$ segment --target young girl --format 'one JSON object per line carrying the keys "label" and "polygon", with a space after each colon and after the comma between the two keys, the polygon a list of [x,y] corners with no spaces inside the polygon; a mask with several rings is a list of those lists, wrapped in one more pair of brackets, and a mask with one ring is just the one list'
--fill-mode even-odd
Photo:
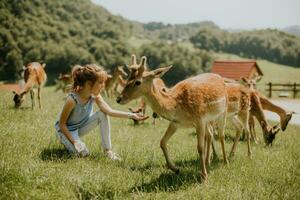
{"label": "young girl", "polygon": [[[141,120],[145,120],[147,117],[137,114],[119,111],[112,109],[103,99],[100,94],[101,90],[105,87],[104,83],[107,78],[106,72],[100,67],[94,64],[83,66],[76,65],[72,70],[73,84],[73,91],[68,96],[59,117],[59,120],[55,123],[56,133],[58,138],[71,154],[83,156],[88,156],[89,152],[84,143],[79,138],[91,131],[94,128],[99,125],[101,130],[102,147],[106,156],[113,160],[118,160],[120,159],[118,155],[112,151],[110,127],[110,122],[108,116]],[[93,113],[93,103],[96,103],[100,110]]]}

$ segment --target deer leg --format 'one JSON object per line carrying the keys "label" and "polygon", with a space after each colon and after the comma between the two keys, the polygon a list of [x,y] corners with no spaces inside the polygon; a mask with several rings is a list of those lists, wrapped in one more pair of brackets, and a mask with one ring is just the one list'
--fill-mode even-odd
{"label": "deer leg", "polygon": [[225,136],[224,134],[226,122],[226,113],[223,114],[223,115],[218,118],[216,122],[217,122],[218,132],[218,134],[219,136],[222,149],[223,159],[225,164],[228,164],[228,160],[226,155],[225,144]]}
{"label": "deer leg", "polygon": [[246,133],[247,138],[248,154],[248,155],[251,159],[252,154],[250,140],[249,122],[249,113],[250,112],[246,111],[244,112],[240,114],[239,113],[239,118],[241,121],[243,125],[244,129]]}
{"label": "deer leg", "polygon": [[196,129],[197,135],[197,147],[200,158],[200,162],[201,174],[200,172],[201,177],[204,181],[204,183],[207,179],[207,173],[205,161],[205,133],[206,127],[205,123],[202,122]]}
{"label": "deer leg", "polygon": [[42,108],[41,101],[41,89],[42,88],[38,87],[38,96],[39,108],[41,109]]}
{"label": "deer leg", "polygon": [[32,105],[32,109],[34,109],[35,105],[35,100],[34,89],[31,89],[30,91],[31,101]]}
{"label": "deer leg", "polygon": [[162,150],[165,157],[168,168],[169,168],[174,172],[177,174],[179,173],[179,170],[175,165],[170,159],[168,152],[167,145],[167,143],[170,138],[175,132],[177,129],[177,127],[171,122],[168,127],[165,133],[165,134],[162,138],[160,142],[160,146]]}
{"label": "deer leg", "polygon": [[251,138],[257,145],[258,141],[258,140],[256,136],[255,127],[254,117],[255,116],[251,115],[249,117],[249,127]]}
{"label": "deer leg", "polygon": [[234,142],[232,146],[231,152],[230,153],[230,157],[233,157],[235,155],[235,151],[238,143],[240,139],[240,134],[243,129],[241,121],[236,117],[238,116],[234,116],[232,119],[233,125],[234,125],[236,130],[236,134]]}
{"label": "deer leg", "polygon": [[209,167],[211,158],[211,154],[210,150],[212,144],[213,147],[212,140],[212,133],[213,135],[212,129],[214,129],[210,126],[212,126],[209,122],[206,127],[206,133],[205,138],[206,136],[206,159],[205,161],[206,167]]}

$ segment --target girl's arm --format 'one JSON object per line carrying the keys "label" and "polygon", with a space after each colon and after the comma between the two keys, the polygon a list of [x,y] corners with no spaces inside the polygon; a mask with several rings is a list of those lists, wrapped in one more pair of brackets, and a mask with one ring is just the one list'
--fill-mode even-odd
{"label": "girl's arm", "polygon": [[148,118],[148,116],[143,116],[139,114],[136,113],[126,112],[121,111],[112,109],[104,100],[101,95],[99,95],[95,97],[95,101],[100,110],[104,113],[110,116],[115,117],[124,118],[128,118],[138,120],[144,120]]}
{"label": "girl's arm", "polygon": [[59,121],[59,126],[61,131],[72,144],[74,144],[75,141],[72,136],[70,132],[67,127],[66,123],[69,116],[71,112],[75,106],[76,103],[75,102],[72,98],[68,98],[63,108]]}

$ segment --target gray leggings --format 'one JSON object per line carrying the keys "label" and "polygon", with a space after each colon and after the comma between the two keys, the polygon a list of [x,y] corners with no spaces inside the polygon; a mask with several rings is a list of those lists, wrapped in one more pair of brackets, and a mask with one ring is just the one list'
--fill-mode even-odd
{"label": "gray leggings", "polygon": [[[80,138],[88,133],[93,129],[100,124],[101,141],[102,147],[105,150],[110,149],[112,148],[111,141],[111,135],[110,120],[108,116],[102,112],[101,111],[97,111],[90,116],[89,120],[85,123],[78,129],[70,132],[74,140],[80,140]],[[75,154],[77,153],[74,146],[66,137],[62,132],[56,130],[56,134],[61,143],[67,148],[70,153]]]}

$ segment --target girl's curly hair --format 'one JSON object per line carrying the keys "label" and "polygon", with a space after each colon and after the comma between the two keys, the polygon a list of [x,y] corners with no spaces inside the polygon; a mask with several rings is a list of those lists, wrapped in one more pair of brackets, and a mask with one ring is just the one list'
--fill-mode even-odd
{"label": "girl's curly hair", "polygon": [[72,87],[74,91],[79,91],[83,87],[86,82],[87,81],[91,81],[93,85],[97,81],[99,81],[101,83],[105,82],[107,78],[107,74],[102,67],[99,66],[95,64],[88,64],[84,66],[79,65],[75,65],[72,69],[72,73],[73,85]]}

